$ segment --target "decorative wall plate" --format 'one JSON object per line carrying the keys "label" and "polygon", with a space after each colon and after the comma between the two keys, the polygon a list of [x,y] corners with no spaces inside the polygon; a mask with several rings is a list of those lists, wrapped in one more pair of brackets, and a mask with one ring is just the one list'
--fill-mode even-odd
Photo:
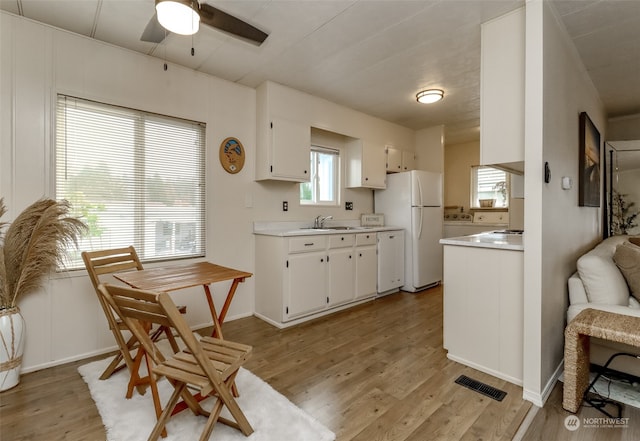
{"label": "decorative wall plate", "polygon": [[245,152],[242,144],[236,137],[228,137],[221,143],[219,153],[219,159],[222,166],[228,173],[235,174],[242,170],[245,160]]}

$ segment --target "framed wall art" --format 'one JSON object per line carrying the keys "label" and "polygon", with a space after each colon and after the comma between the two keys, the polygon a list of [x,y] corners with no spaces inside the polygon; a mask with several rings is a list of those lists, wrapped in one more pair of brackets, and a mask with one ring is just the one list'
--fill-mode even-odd
{"label": "framed wall art", "polygon": [[245,152],[242,144],[236,137],[228,137],[220,144],[219,156],[220,162],[222,166],[228,173],[235,174],[241,171],[244,165],[245,159]]}
{"label": "framed wall art", "polygon": [[600,207],[600,150],[600,134],[586,112],[580,113],[579,126],[579,206]]}

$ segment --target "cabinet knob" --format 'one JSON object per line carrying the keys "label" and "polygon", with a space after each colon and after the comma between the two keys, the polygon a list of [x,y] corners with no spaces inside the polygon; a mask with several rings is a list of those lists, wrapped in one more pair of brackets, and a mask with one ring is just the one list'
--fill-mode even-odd
{"label": "cabinet knob", "polygon": [[304,174],[307,174],[307,170],[304,170]]}
{"label": "cabinet knob", "polygon": [[349,259],[353,258],[351,257],[353,256],[349,255]]}
{"label": "cabinet knob", "polygon": [[324,262],[324,259],[321,259],[321,262]]}
{"label": "cabinet knob", "polygon": [[362,253],[359,253],[359,257],[362,257]]}
{"label": "cabinet knob", "polygon": [[368,177],[365,177],[365,181],[368,181]]}
{"label": "cabinet knob", "polygon": [[341,240],[344,241],[344,237],[341,237]]}

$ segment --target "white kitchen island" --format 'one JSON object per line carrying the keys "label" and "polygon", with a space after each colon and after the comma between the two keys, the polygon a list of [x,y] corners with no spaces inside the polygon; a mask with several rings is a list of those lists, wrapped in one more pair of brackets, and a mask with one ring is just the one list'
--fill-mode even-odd
{"label": "white kitchen island", "polygon": [[440,243],[444,245],[443,287],[444,291],[444,345],[450,359],[518,385],[522,385],[523,355],[523,235],[491,233],[483,233],[475,235],[442,239]]}

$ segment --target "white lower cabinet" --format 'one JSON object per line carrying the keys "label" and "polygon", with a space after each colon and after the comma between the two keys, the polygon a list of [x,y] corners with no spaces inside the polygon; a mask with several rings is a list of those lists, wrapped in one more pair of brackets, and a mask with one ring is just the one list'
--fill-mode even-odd
{"label": "white lower cabinet", "polygon": [[369,297],[377,294],[377,264],[378,258],[376,244],[376,234],[361,233],[356,236],[355,260],[356,266],[355,297],[358,299]]}
{"label": "white lower cabinet", "polygon": [[286,298],[285,302],[286,306],[285,315],[289,318],[293,318],[309,314],[324,309],[327,303],[325,291],[326,271],[326,254],[323,252],[308,252],[310,253],[294,254],[288,256],[285,274],[286,286],[284,291],[286,294]]}
{"label": "white lower cabinet", "polygon": [[329,259],[328,266],[328,290],[327,303],[329,307],[340,305],[348,302],[354,300],[355,272],[355,268],[353,256],[353,248],[351,247],[346,249],[330,250],[328,254]]}
{"label": "white lower cabinet", "polygon": [[349,304],[375,296],[377,276],[376,232],[287,237],[260,235],[256,235],[256,267],[255,272],[256,294],[256,315],[281,328],[289,322],[295,323],[321,315],[334,308],[345,307]]}

